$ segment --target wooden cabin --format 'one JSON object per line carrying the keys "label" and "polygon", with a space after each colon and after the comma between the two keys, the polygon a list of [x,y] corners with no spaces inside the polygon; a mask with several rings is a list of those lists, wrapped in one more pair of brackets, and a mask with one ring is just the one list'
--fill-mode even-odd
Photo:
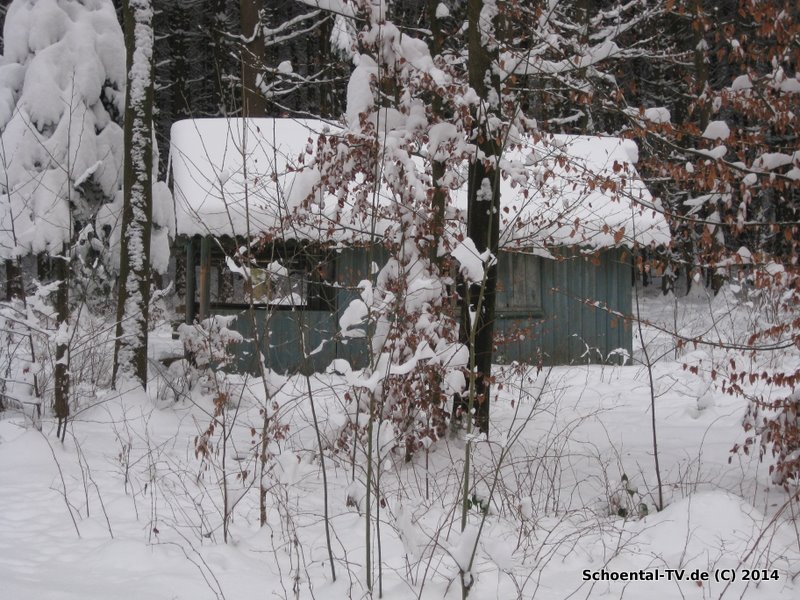
{"label": "wooden cabin", "polygon": [[[355,368],[367,363],[365,341],[339,337],[339,315],[358,293],[357,282],[371,277],[387,257],[379,226],[367,231],[354,220],[349,226],[331,227],[325,201],[319,201],[311,219],[291,219],[300,199],[314,193],[300,175],[311,162],[318,136],[336,134],[326,124],[315,120],[275,119],[198,119],[173,124],[170,157],[178,239],[186,249],[177,269],[178,288],[185,294],[184,310],[187,323],[215,314],[236,315],[235,327],[248,341],[236,348],[239,370],[257,372],[256,336],[263,342],[260,351],[269,367],[279,372],[322,371],[336,358],[347,358]],[[632,313],[632,248],[669,242],[669,231],[658,205],[634,171],[635,144],[616,138],[561,135],[534,142],[509,157],[526,166],[527,182],[502,182],[502,250],[498,259],[499,283],[496,318],[497,362],[561,364],[615,361],[632,350],[632,327],[626,316]],[[464,205],[466,189],[454,192],[453,205]],[[246,256],[259,267],[242,277],[247,265]],[[249,297],[253,296],[255,320],[249,311]],[[259,294],[259,285],[269,287],[269,294]],[[340,202],[337,223],[342,223]]]}

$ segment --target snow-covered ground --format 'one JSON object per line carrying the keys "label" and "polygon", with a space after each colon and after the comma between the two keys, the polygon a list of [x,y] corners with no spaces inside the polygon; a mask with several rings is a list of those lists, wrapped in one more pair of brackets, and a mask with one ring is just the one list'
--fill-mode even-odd
{"label": "snow-covered ground", "polygon": [[[500,373],[489,440],[476,440],[470,477],[476,486],[467,530],[461,534],[461,495],[465,444],[463,436],[436,443],[409,463],[387,451],[380,462],[380,502],[373,503],[371,517],[374,593],[390,599],[462,597],[458,565],[467,563],[477,536],[471,598],[682,598],[797,598],[800,539],[786,491],[771,484],[767,464],[729,450],[746,436],[741,427],[746,401],[720,392],[707,373],[727,356],[722,349],[690,346],[676,352],[669,336],[655,327],[644,327],[643,336],[653,365],[657,436],[665,509],[658,513],[648,370],[642,366],[574,366],[522,373],[506,369]],[[214,412],[213,395],[199,389],[175,402],[165,400],[165,383],[154,382],[149,393],[104,391],[76,412],[63,445],[55,440],[52,423],[44,421],[41,433],[11,410],[0,414],[0,599],[43,599],[368,598],[365,558],[366,529],[363,444],[353,456],[352,448],[325,452],[335,578],[333,583],[325,542],[323,481],[305,378],[287,380],[270,404],[272,442],[265,476],[267,524],[260,528],[257,475],[264,386],[260,380],[233,381],[224,415],[227,429],[215,428],[205,456],[196,450]],[[648,293],[640,299],[644,316],[690,336],[700,332],[730,340],[746,327],[752,309],[731,310],[724,297],[710,299],[698,292],[677,303]],[[349,410],[343,377],[322,374],[309,380],[325,446],[352,439],[344,427]],[[662,581],[584,581],[584,573],[600,577],[602,571],[613,576],[631,572],[662,576]],[[223,535],[223,464],[231,514],[227,545]],[[750,568],[766,569],[767,581],[747,582],[742,579]],[[793,354],[766,358],[774,368],[798,360]],[[680,571],[709,581],[676,581]],[[644,359],[643,343],[637,342],[635,358]],[[697,376],[683,366],[698,366]]]}

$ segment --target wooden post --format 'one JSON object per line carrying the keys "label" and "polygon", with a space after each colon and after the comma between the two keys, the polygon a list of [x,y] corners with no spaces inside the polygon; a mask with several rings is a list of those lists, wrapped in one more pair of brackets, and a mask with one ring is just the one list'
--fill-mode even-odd
{"label": "wooden post", "polygon": [[201,239],[200,258],[199,287],[199,319],[203,320],[209,317],[210,299],[211,261],[211,237],[205,236]]}
{"label": "wooden post", "polygon": [[265,54],[265,42],[261,27],[261,16],[264,0],[240,0],[240,18],[242,34],[246,41],[242,50],[242,74],[243,108],[242,113],[245,118],[261,117],[266,115],[266,100],[263,93],[258,87],[257,83],[260,75],[264,70]]}
{"label": "wooden post", "polygon": [[218,292],[217,294],[218,302],[230,302],[234,301],[234,274],[223,263],[216,266],[217,276],[217,286]]}
{"label": "wooden post", "polygon": [[186,244],[185,292],[185,320],[187,324],[193,324],[196,315],[195,306],[196,287],[195,268],[195,246],[193,237],[189,237]]}
{"label": "wooden post", "polygon": [[14,299],[22,299],[24,294],[24,288],[22,278],[22,272],[18,258],[5,259],[6,296],[6,300],[10,301]]}
{"label": "wooden post", "polygon": [[[184,246],[184,252],[182,253],[175,251],[175,257],[174,262],[175,266],[174,291],[176,299],[180,302],[180,298],[184,298],[184,315],[185,313],[186,283],[186,260],[185,243]],[[174,250],[180,248],[177,241]],[[178,307],[180,309],[180,303]]]}

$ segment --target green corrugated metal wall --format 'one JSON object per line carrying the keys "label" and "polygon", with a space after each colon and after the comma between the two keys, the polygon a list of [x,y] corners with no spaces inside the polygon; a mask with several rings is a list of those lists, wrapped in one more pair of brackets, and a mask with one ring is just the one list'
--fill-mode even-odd
{"label": "green corrugated metal wall", "polygon": [[[365,279],[369,279],[373,270],[372,265],[379,266],[385,264],[388,259],[388,254],[382,246],[374,245],[366,248],[360,247],[343,248],[337,256],[335,269],[337,286],[341,286],[337,289],[337,309],[339,315],[347,307],[350,301],[360,297],[360,293],[357,287],[358,283]],[[354,368],[362,368],[369,365],[369,347],[366,339],[354,339],[337,341],[337,357],[347,359]]]}
{"label": "green corrugated metal wall", "polygon": [[[554,260],[521,253],[501,253],[496,328],[498,342],[496,362],[505,363],[513,361],[536,363],[541,355],[544,364],[566,364],[605,361],[612,350],[621,349],[632,352],[632,333],[629,321],[610,314],[607,308],[625,315],[631,315],[631,269],[630,252],[625,249],[610,249],[591,255],[583,255],[575,249],[563,249]],[[359,281],[370,276],[370,263],[382,264],[386,259],[385,251],[377,246],[371,253],[365,248],[346,248],[338,254],[336,264],[337,312],[256,309],[255,313],[259,336],[269,344],[265,356],[269,367],[279,372],[324,370],[334,358],[346,358],[356,368],[365,366],[369,361],[366,340],[330,341],[338,330],[338,315],[358,293],[355,287]],[[237,369],[258,373],[253,342],[246,342],[233,349],[238,355]],[[235,328],[250,341],[254,338],[252,319],[247,312],[215,307],[216,314],[238,314]],[[300,330],[307,332],[304,338],[306,353],[314,353],[304,361]]]}
{"label": "green corrugated metal wall", "polygon": [[[323,372],[336,356],[336,345],[330,341],[337,330],[337,320],[334,314],[324,311],[267,310],[260,307],[254,310],[255,320],[247,309],[241,310],[214,307],[214,314],[237,316],[233,329],[242,334],[246,341],[232,346],[231,351],[236,358],[236,371],[259,374],[257,359],[255,352],[253,321],[258,329],[258,336],[261,341],[262,353],[266,359],[266,365],[277,372]],[[305,332],[304,339],[300,338],[300,331]],[[304,355],[309,355],[308,359],[304,361]]]}
{"label": "green corrugated metal wall", "polygon": [[[500,282],[503,287],[498,294],[496,329],[498,336],[497,362],[506,363],[513,361],[536,362],[540,353],[544,364],[570,364],[578,362],[605,362],[611,351],[622,349],[630,353],[632,349],[632,331],[629,321],[611,314],[608,309],[627,315],[632,314],[631,291],[632,287],[630,252],[624,249],[613,249],[586,256],[574,250],[563,250],[555,260],[521,254],[511,260],[527,262],[524,279],[519,279],[512,274],[521,270],[515,265],[514,271],[502,268],[510,261],[501,255],[499,267],[501,271]],[[525,307],[506,308],[510,294],[515,300],[517,293],[514,284],[530,288],[530,297],[535,299],[530,306],[530,316],[524,314]],[[538,293],[532,291],[538,286]],[[518,280],[509,282],[512,277]]]}

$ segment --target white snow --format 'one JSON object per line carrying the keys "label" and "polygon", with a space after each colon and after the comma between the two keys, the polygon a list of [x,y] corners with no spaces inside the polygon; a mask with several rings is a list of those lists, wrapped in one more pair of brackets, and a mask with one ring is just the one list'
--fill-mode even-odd
{"label": "white snow", "polygon": [[717,160],[723,159],[727,153],[727,147],[724,145],[718,145],[711,149],[707,150],[703,149],[694,151],[698,153],[706,156],[712,159]]}
{"label": "white snow", "polygon": [[[298,169],[312,161],[305,151],[310,141],[312,148],[318,136],[327,127],[323,122],[286,119],[200,119],[180,121],[174,124],[171,131],[171,158],[177,234],[245,235],[249,231],[255,235],[280,225],[290,214],[290,207],[299,205],[313,186],[313,175]],[[295,177],[302,188],[303,195],[294,190]],[[228,173],[224,181],[215,175],[220,172]]]}
{"label": "white snow", "polygon": [[714,140],[726,140],[731,134],[729,127],[725,121],[710,121],[708,124],[702,135],[703,138]]}
{"label": "white snow", "polygon": [[752,81],[748,75],[740,75],[735,78],[732,83],[730,89],[735,92],[739,91],[748,90],[752,89],[753,85]]}
{"label": "white snow", "polygon": [[753,163],[754,168],[769,171],[793,163],[793,158],[790,154],[776,152],[761,154]]}
{"label": "white snow", "polygon": [[[101,101],[101,94],[108,91],[107,81],[124,89],[125,57],[122,32],[112,2],[103,0],[81,3],[41,0],[13,2],[5,18],[4,53],[0,63],[0,129],[2,137],[0,177],[6,190],[0,197],[0,258],[40,252],[60,253],[62,244],[71,238],[71,216],[85,223],[95,218],[98,208],[82,200],[77,188],[91,176],[108,199],[113,198],[119,185],[122,160],[122,129],[110,117]],[[110,100],[121,113],[123,107],[120,97],[110,96]]]}
{"label": "white snow", "polygon": [[798,80],[796,76],[782,80],[780,84],[780,91],[786,93],[800,93],[800,80]]}
{"label": "white snow", "polygon": [[523,75],[542,74],[554,75],[572,72],[576,70],[589,68],[610,58],[620,53],[620,47],[612,40],[605,40],[597,44],[584,49],[581,53],[575,56],[556,61],[547,60],[535,55],[528,55],[516,53],[504,53],[500,59],[501,63],[506,64],[508,71]]}
{"label": "white snow", "polygon": [[369,312],[366,303],[360,299],[355,299],[348,304],[344,310],[339,320],[341,331],[341,335],[346,338],[365,338],[367,334],[366,327]]}
{"label": "white snow", "polygon": [[479,283],[483,281],[484,277],[484,264],[481,255],[472,239],[468,237],[456,245],[452,252],[452,256],[460,263],[460,272],[466,281]]}
{"label": "white snow", "polygon": [[173,205],[172,195],[165,181],[155,181],[153,185],[153,206],[150,257],[151,266],[159,273],[167,273],[171,251],[171,242],[175,237],[175,216]]}
{"label": "white snow", "polygon": [[645,109],[645,118],[650,121],[656,123],[662,124],[669,123],[671,119],[670,111],[665,107],[654,107]]}
{"label": "white snow", "polygon": [[[280,228],[292,238],[346,241],[370,236],[363,215],[348,214],[349,198],[343,208],[338,197],[319,189],[320,165],[312,151],[321,132],[332,129],[321,121],[286,119],[200,119],[177,122],[173,127],[171,145],[178,234],[244,235],[248,231],[255,234]],[[527,138],[518,140],[519,146],[504,153],[503,166],[513,175],[501,181],[501,228],[503,245],[538,247],[554,245],[583,245],[597,248],[632,243],[634,232],[639,243],[666,243],[670,235],[659,204],[651,195],[632,166],[636,155],[633,142],[619,138],[555,135],[537,141]],[[455,129],[448,125],[433,126],[431,148],[435,154],[454,144]],[[463,211],[466,206],[466,184],[451,192],[453,208]],[[389,189],[379,189],[380,203],[388,205],[395,201]],[[377,236],[391,225],[375,213]],[[303,203],[302,219],[291,218]],[[614,236],[623,229],[628,233],[619,241]],[[223,171],[229,174],[223,182],[215,174]],[[247,149],[242,145],[245,130]]]}
{"label": "white snow", "polygon": [[[433,61],[425,43],[385,21],[389,0],[299,0],[312,9],[336,14],[330,37],[338,53],[354,60],[343,129],[311,119],[199,119],[176,123],[172,130],[173,201],[165,182],[155,183],[151,253],[155,269],[165,272],[174,233],[253,236],[265,233],[339,246],[390,240],[396,253],[357,285],[358,297],[337,314],[338,324],[320,334],[332,344],[367,346],[371,365],[360,371],[340,357],[322,374],[244,376],[226,373],[232,346],[243,341],[229,317],[215,317],[152,336],[148,353],[154,374],[146,390],[101,387],[114,338],[108,323],[66,323],[41,333],[54,342],[74,341],[70,358],[73,411],[64,443],[56,441],[49,395],[41,403],[43,417],[34,417],[33,373],[50,376],[52,355],[37,363],[4,327],[18,323],[38,335],[41,323],[56,318],[43,300],[58,284],[39,287],[26,310],[8,302],[0,306],[0,342],[23,368],[0,373],[0,399],[13,401],[0,415],[0,600],[343,598],[457,600],[465,583],[472,599],[792,599],[798,597],[800,549],[794,491],[776,484],[769,471],[775,457],[729,452],[753,433],[741,428],[748,398],[783,399],[790,391],[769,381],[800,369],[800,350],[789,338],[778,351],[746,352],[754,333],[792,319],[754,278],[757,270],[784,282],[792,270],[744,246],[716,268],[739,279],[712,296],[697,269],[691,296],[679,298],[637,288],[634,348],[611,351],[629,366],[575,364],[552,368],[493,367],[490,435],[424,428],[469,386],[470,354],[443,303],[452,302],[453,272],[443,276],[431,255],[449,253],[466,281],[480,282],[496,258],[465,235],[467,158],[477,154],[460,123],[436,123],[416,93],[430,85],[457,86],[444,62]],[[121,110],[126,74],[121,32],[111,0],[17,0],[7,10],[0,68],[0,259],[61,250],[75,219],[83,222],[80,241],[109,224],[111,250],[120,253],[122,131],[104,105]],[[568,245],[584,249],[669,243],[669,230],[661,207],[634,169],[640,153],[634,140],[596,136],[521,136],[514,129],[497,167],[502,172],[500,212],[490,210],[491,180],[479,181],[486,217],[500,220],[502,246],[552,258],[549,248]],[[570,3],[544,0],[537,37],[562,52],[504,56],[500,74],[555,75],[563,84],[577,68],[615,85],[597,66],[625,52],[613,41],[636,21],[622,18],[647,3],[623,2],[586,25],[587,43],[576,45],[544,24]],[[705,218],[710,234],[723,245],[723,205],[738,210],[740,224],[760,207],[749,203],[759,182],[781,175],[800,180],[800,150],[756,155],[751,167],[741,163],[744,198],[723,187],[683,199],[690,216],[706,205],[718,208]],[[227,259],[229,268],[261,285],[270,303],[294,308],[307,300],[289,281],[295,274],[277,259],[260,270]],[[129,0],[140,18],[131,92],[136,101],[146,94],[153,54],[150,0]],[[437,248],[423,216],[434,190],[431,161],[445,161],[446,223]],[[698,163],[725,159],[731,127],[719,119],[706,126]],[[705,581],[586,581],[586,573],[662,573],[708,574]],[[401,105],[376,106],[376,79],[388,71],[403,81]],[[787,76],[775,58],[771,77],[757,80],[772,95],[800,93],[798,76]],[[671,123],[667,107],[624,111],[647,126]],[[480,33],[492,45],[498,0],[483,0]],[[92,181],[104,194],[102,206],[89,208],[77,192]],[[731,83],[732,101],[747,99],[755,83],[745,74]],[[728,369],[740,370],[744,395],[726,393]],[[475,90],[460,89],[455,105],[466,110],[479,103]],[[746,568],[770,575],[758,584],[741,579]],[[449,2],[437,3],[435,18],[450,18]],[[656,485],[654,434],[664,490]],[[326,344],[317,340],[302,349],[312,357]],[[276,72],[293,76],[291,61],[282,61]],[[489,118],[489,131],[502,132],[499,118]],[[719,95],[711,103],[716,113],[724,109]],[[330,526],[332,563],[324,540]],[[364,158],[355,149],[380,149]],[[142,238],[129,244],[138,256]]]}
{"label": "white snow", "polygon": [[628,139],[622,139],[622,145],[627,155],[628,160],[632,164],[638,163],[639,159],[639,153],[638,146],[635,141]]}
{"label": "white snow", "polygon": [[625,109],[623,112],[628,115],[641,122],[643,117],[643,121],[648,121],[657,124],[668,124],[671,120],[670,110],[665,107],[654,107],[646,108],[641,111],[636,108],[631,107]]}
{"label": "white snow", "polygon": [[[378,540],[374,521],[379,517],[384,599],[460,599],[459,569],[466,570],[472,597],[496,600],[537,597],[546,589],[548,599],[644,597],[678,600],[726,597],[787,600],[797,597],[795,572],[800,556],[790,509],[778,514],[789,494],[770,483],[767,467],[752,456],[728,454],[732,444],[744,438],[741,423],[744,400],[724,393],[707,373],[735,356],[709,348],[686,351],[675,360],[673,338],[647,325],[633,355],[642,358],[642,342],[664,357],[654,365],[657,427],[666,509],[656,512],[647,369],[640,366],[576,365],[522,375],[497,367],[489,441],[473,438],[471,501],[464,533],[460,525],[464,436],[428,444],[428,452],[408,462],[388,421],[373,430],[373,476],[380,472],[380,497],[372,493],[373,544]],[[263,381],[230,376],[224,382],[234,401],[215,417],[211,378],[186,389],[182,399],[159,405],[155,400],[159,384],[145,392],[100,390],[74,417],[63,445],[53,438],[54,423],[46,416],[40,433],[13,410],[0,413],[0,565],[4,599],[57,598],[64,600],[282,597],[297,581],[297,598],[367,596],[364,571],[366,435],[353,448],[336,445],[352,439],[351,423],[367,421],[344,396],[350,374],[347,363],[338,365],[344,375],[311,375],[309,397],[304,376],[268,379],[270,416],[285,430],[268,444],[267,523],[259,527],[257,441],[265,405]],[[674,322],[689,337],[709,327],[709,298],[664,299],[644,292],[643,315],[661,326]],[[668,569],[710,574],[710,581],[583,581],[583,573],[662,572]],[[309,401],[314,398],[325,455],[329,509],[337,583],[332,583],[325,545],[321,467]],[[724,335],[733,336],[750,310],[729,303],[726,295],[710,300],[715,318],[727,319]],[[229,544],[222,541],[223,482],[230,493],[232,515]],[[744,568],[766,569],[777,578],[756,583],[741,581]],[[796,350],[772,358],[772,368],[780,371],[798,363]],[[719,569],[734,569],[739,576],[730,585],[714,579]],[[185,330],[209,360],[212,356],[198,330]],[[224,419],[229,437],[226,455],[222,451],[220,426]],[[197,454],[197,441],[211,444],[211,454]],[[699,367],[699,376],[686,371],[683,364]],[[218,423],[215,434],[206,432],[212,418]],[[639,503],[647,506],[647,516],[638,517]]]}

